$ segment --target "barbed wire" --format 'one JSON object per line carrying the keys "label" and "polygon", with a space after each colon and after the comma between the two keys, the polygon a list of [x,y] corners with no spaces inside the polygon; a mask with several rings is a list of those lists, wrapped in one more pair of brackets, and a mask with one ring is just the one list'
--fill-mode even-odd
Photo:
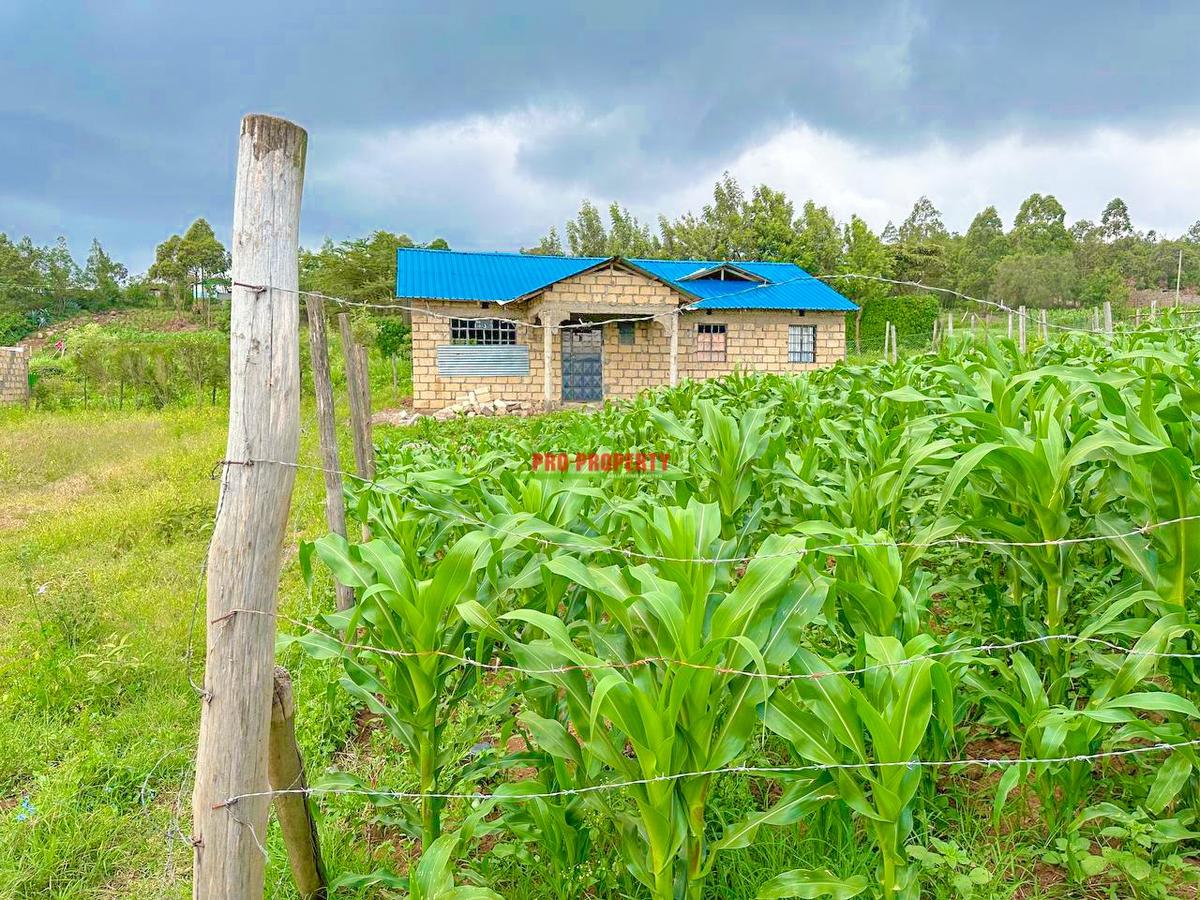
{"label": "barbed wire", "polygon": [[[526,535],[521,538],[547,546],[580,552],[613,552],[633,558],[675,563],[734,564],[748,563],[758,559],[787,558],[861,548],[889,548],[922,549],[947,546],[980,546],[988,548],[1038,548],[1095,543],[1144,536],[1157,529],[1200,520],[1200,514],[1193,514],[1153,522],[1122,532],[1035,541],[1010,541],[959,535],[927,541],[849,541],[812,547],[804,546],[783,552],[731,557],[682,557],[662,555],[606,544],[581,542],[569,543],[533,535]],[[464,524],[495,531],[498,527],[482,519],[454,510],[447,510],[423,504],[412,496],[393,489],[377,479],[370,479],[349,471],[328,469],[319,465],[263,458],[254,458],[245,460],[219,460],[215,468],[230,466],[277,465],[298,470],[310,470],[351,479],[381,493],[398,497],[418,510],[440,516],[456,518]]]}
{"label": "barbed wire", "polygon": [[892,768],[926,768],[1034,766],[1090,762],[1200,746],[1200,738],[1172,743],[1164,742],[1114,750],[1050,757],[984,757],[947,760],[924,760],[830,763],[817,763],[794,766],[730,766],[677,773],[670,773],[643,778],[531,793],[513,794],[474,792],[414,792],[314,786],[285,790],[252,791],[234,795],[214,805],[213,809],[229,808],[242,800],[291,794],[310,796],[344,795],[417,801],[428,800],[496,801],[500,802],[542,800],[576,796],[694,778],[741,774],[763,777],[773,777],[829,771],[864,770]]}
{"label": "barbed wire", "polygon": [[213,623],[227,621],[237,613],[270,617],[332,640],[345,649],[376,653],[395,658],[443,658],[458,664],[494,673],[506,672],[528,676],[567,674],[574,672],[624,671],[657,665],[683,668],[774,682],[817,681],[832,677],[860,675],[906,667],[925,661],[931,661],[967,654],[983,655],[999,652],[1007,653],[1028,646],[1057,642],[1097,645],[1129,656],[1168,659],[1200,659],[1200,653],[1130,649],[1107,639],[1075,634],[1053,634],[1002,643],[967,645],[866,666],[809,673],[775,673],[708,664],[664,656],[646,656],[628,662],[606,661],[595,663],[575,663],[543,668],[531,668],[499,662],[487,662],[441,649],[417,650],[399,650],[366,644],[341,638],[310,623],[278,612],[236,607]]}

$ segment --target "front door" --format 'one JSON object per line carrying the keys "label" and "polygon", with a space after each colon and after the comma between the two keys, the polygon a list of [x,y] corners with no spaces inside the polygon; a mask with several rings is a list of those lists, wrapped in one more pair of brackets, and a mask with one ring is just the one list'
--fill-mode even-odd
{"label": "front door", "polygon": [[602,328],[598,326],[591,328],[570,328],[562,330],[562,401],[567,402],[594,402],[603,400],[602,340]]}

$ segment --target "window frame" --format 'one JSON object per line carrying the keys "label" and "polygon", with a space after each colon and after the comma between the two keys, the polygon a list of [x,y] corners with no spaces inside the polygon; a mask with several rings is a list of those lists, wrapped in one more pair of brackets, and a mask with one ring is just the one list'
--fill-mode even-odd
{"label": "window frame", "polygon": [[450,318],[450,346],[517,346],[516,323],[512,320],[500,318]]}
{"label": "window frame", "polygon": [[[697,323],[695,358],[696,362],[703,363],[723,363],[727,361],[728,341],[728,328],[726,323]],[[717,340],[719,336],[719,347]]]}
{"label": "window frame", "polygon": [[813,324],[789,323],[788,330],[788,363],[810,364],[816,362],[817,326]]}
{"label": "window frame", "polygon": [[619,346],[633,346],[636,342],[636,322],[632,320],[621,320],[617,322],[617,342]]}

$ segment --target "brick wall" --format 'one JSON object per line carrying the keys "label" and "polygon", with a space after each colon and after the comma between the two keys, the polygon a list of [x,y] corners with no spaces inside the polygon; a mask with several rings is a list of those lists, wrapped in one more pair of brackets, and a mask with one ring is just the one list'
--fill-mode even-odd
{"label": "brick wall", "polygon": [[0,348],[0,403],[27,402],[29,397],[28,364],[29,356],[26,348]]}
{"label": "brick wall", "polygon": [[[468,392],[490,387],[492,397],[533,404],[543,402],[543,330],[517,326],[517,342],[529,348],[530,371],[527,377],[444,377],[437,374],[436,347],[450,342],[450,322],[441,316],[491,317],[558,324],[576,313],[619,316],[634,306],[651,315],[676,308],[681,299],[671,288],[632,272],[617,269],[589,272],[554,285],[533,301],[507,307],[470,302],[410,301],[417,310],[412,315],[414,408],[425,412],[442,408]],[[845,313],[730,310],[681,314],[679,342],[679,378],[712,378],[738,369],[750,371],[797,372],[830,365],[845,357]],[[670,318],[635,323],[633,345],[621,345],[617,323],[603,325],[603,364],[605,397],[632,397],[645,389],[668,384],[670,369]],[[700,362],[695,359],[697,325],[702,323],[727,325],[725,362]],[[816,360],[813,364],[788,362],[788,326],[792,324],[816,325]],[[561,339],[554,333],[550,357],[552,395],[557,403],[561,395]]]}
{"label": "brick wall", "polygon": [[[516,342],[529,347],[530,373],[527,377],[444,377],[438,375],[436,346],[450,344],[450,321],[442,316],[485,317],[526,321],[527,309],[507,309],[491,304],[490,308],[484,310],[481,303],[416,300],[409,303],[415,308],[412,314],[413,408],[422,411],[436,410],[452,403],[461,395],[486,387],[490,388],[493,398],[525,402],[541,401],[543,393],[542,368],[543,347],[541,329],[517,327]],[[422,314],[422,309],[437,315]]]}
{"label": "brick wall", "polygon": [[[730,310],[683,314],[680,330],[680,376],[700,379],[731,373],[734,369],[783,373],[804,371],[828,366],[845,358],[845,313],[806,311],[803,316],[792,311]],[[697,361],[695,357],[697,326],[701,324],[726,324],[726,360],[722,363]],[[816,325],[815,363],[788,362],[788,337],[790,324]]]}

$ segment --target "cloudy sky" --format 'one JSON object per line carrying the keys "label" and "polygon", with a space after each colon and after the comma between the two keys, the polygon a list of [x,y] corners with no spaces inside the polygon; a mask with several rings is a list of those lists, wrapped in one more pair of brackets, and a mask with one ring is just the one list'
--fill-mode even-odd
{"label": "cloudy sky", "polygon": [[1200,67],[1196,60],[1200,3],[1008,2],[653,2],[352,2],[55,2],[0,1],[0,231],[46,243],[63,233],[80,254],[95,235],[137,271],[150,263],[155,243],[201,214],[228,235],[238,120],[248,111],[293,118],[311,135],[302,232],[308,244],[387,228],[425,241],[440,235],[462,249],[517,249],[569,217],[583,198],[621,201],[646,220],[700,206],[724,169],[747,185],[763,182],[831,207],[840,218],[856,211],[876,227],[903,217],[919,195],[928,194],[956,230],[991,202],[1009,223],[1021,199],[1033,191],[1054,192],[1073,218],[1096,218],[1109,197],[1121,195],[1139,226],[1177,235],[1200,217]]}

